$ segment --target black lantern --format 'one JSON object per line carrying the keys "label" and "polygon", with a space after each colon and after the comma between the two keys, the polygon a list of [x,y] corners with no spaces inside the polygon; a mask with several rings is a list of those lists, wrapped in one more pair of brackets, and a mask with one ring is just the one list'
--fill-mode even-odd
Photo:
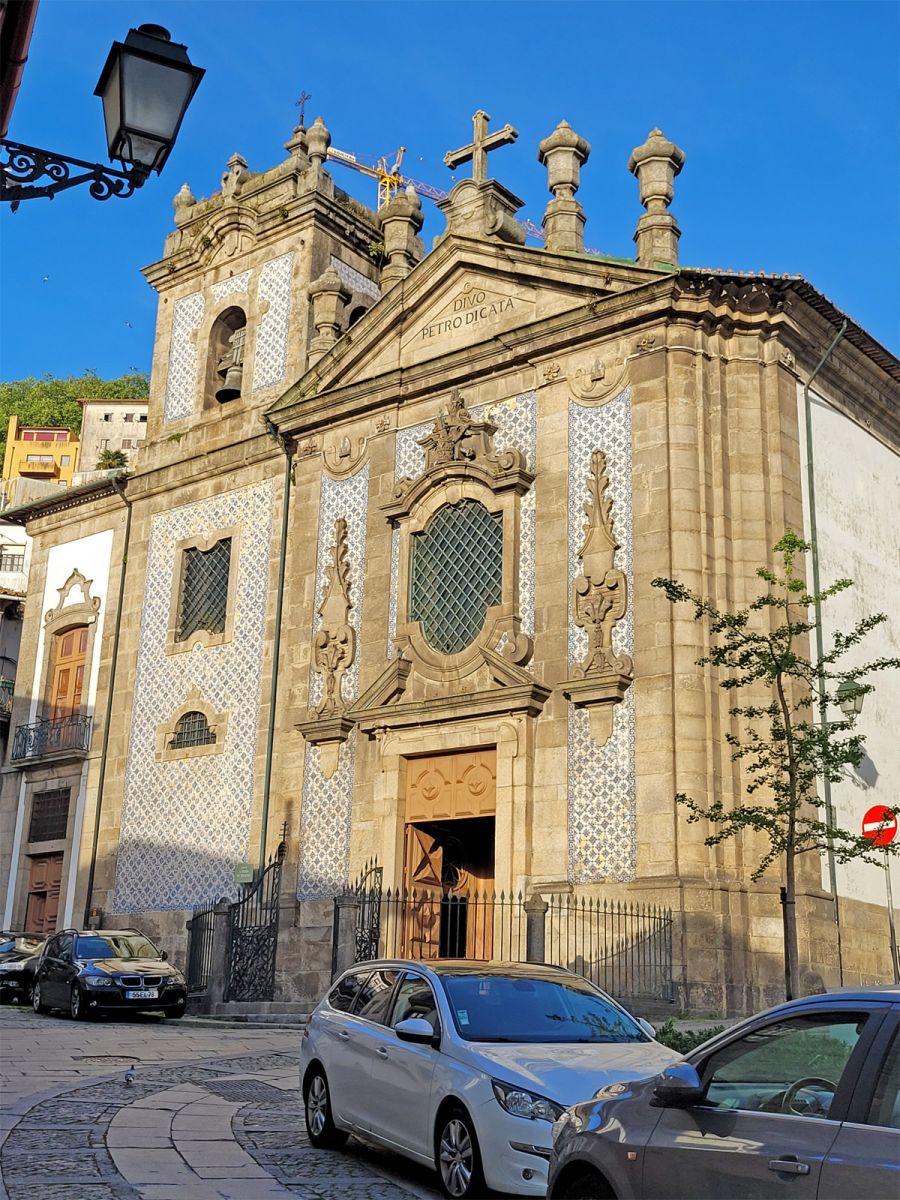
{"label": "black lantern", "polygon": [[160,172],[173,146],[187,108],[205,72],[191,64],[184,45],[171,42],[169,32],[160,25],[146,24],[129,31],[124,43],[113,44],[94,93],[102,98],[110,159],[117,159],[145,176],[153,171]]}

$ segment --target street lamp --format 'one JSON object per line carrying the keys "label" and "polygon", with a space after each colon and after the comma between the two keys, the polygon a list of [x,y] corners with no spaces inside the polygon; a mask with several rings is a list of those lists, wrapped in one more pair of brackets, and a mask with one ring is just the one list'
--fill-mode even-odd
{"label": "street lamp", "polygon": [[863,705],[864,693],[859,690],[860,686],[855,678],[851,677],[843,679],[837,689],[837,701],[845,717],[849,719],[859,715]]}
{"label": "street lamp", "polygon": [[[6,140],[0,143],[7,152],[7,162],[0,162],[0,199],[10,202],[14,212],[23,199],[42,197],[52,198],[58,192],[88,181],[92,197],[103,201],[113,195],[128,197],[144,183],[152,171],[160,173],[173,147],[185,113],[205,71],[191,64],[185,46],[171,41],[169,31],[158,25],[146,24],[129,31],[124,43],[114,42],[94,93],[102,98],[109,156],[127,168],[122,171]],[[50,178],[50,184],[36,183],[42,177]],[[82,168],[81,173],[73,174],[71,168]]]}

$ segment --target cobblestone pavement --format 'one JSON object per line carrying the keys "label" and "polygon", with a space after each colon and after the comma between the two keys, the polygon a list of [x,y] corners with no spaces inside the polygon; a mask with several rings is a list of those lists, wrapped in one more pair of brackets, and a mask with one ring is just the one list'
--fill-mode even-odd
{"label": "cobblestone pavement", "polygon": [[[430,1200],[438,1195],[429,1171],[352,1139],[344,1152],[315,1151],[306,1138],[297,1074],[299,1031],[164,1022],[154,1017],[77,1022],[12,1007],[0,1007],[0,1200],[292,1200]],[[124,1078],[134,1067],[134,1081]]]}

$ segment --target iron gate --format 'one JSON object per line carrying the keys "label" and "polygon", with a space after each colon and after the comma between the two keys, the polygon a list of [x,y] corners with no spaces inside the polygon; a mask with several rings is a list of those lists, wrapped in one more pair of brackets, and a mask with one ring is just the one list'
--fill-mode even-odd
{"label": "iron gate", "polygon": [[379,955],[379,939],[380,935],[383,868],[372,862],[365,868],[354,889],[359,904],[356,923],[355,950],[355,961],[359,962],[375,960]]}
{"label": "iron gate", "polygon": [[212,902],[204,908],[194,910],[192,918],[187,922],[188,935],[186,981],[189,996],[201,996],[206,994],[209,988],[214,942],[216,901]]}
{"label": "iron gate", "polygon": [[286,846],[283,841],[262,874],[241,899],[229,906],[229,938],[224,1001],[268,1001],[273,1000],[278,932],[279,902],[281,875]]}

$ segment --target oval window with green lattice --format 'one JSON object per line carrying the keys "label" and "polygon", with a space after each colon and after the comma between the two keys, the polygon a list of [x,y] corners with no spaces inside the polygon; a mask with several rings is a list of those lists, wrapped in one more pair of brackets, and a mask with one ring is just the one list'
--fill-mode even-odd
{"label": "oval window with green lattice", "polygon": [[457,653],[471,644],[482,629],[488,608],[501,602],[502,590],[502,513],[492,513],[479,501],[467,499],[441,507],[423,532],[412,536],[409,615],[411,620],[420,622],[426,641],[444,654]]}

